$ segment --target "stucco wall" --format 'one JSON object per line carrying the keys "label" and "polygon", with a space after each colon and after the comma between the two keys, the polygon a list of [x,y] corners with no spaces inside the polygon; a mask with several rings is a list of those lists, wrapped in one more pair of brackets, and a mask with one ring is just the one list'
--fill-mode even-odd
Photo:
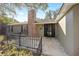
{"label": "stucco wall", "polygon": [[37,25],[36,25],[38,32],[38,36],[44,36],[44,25],[43,24],[39,24]]}
{"label": "stucco wall", "polygon": [[74,29],[74,55],[79,55],[79,5],[78,5],[73,8],[74,14],[74,22],[73,20],[74,24],[73,22],[74,26],[73,25]]}
{"label": "stucco wall", "polygon": [[64,47],[66,52],[70,55],[79,55],[79,5],[77,5],[73,7],[64,17],[60,20],[56,26],[56,30],[57,34],[56,36],[62,44]]}
{"label": "stucco wall", "polygon": [[73,14],[73,10],[71,10],[71,12],[70,10],[68,14],[67,12],[66,19],[66,43],[65,41],[66,45],[65,43],[65,49],[69,55],[74,55],[74,33],[73,28],[74,30],[73,25],[73,19],[74,21]]}
{"label": "stucco wall", "polygon": [[62,44],[67,54],[72,55],[73,55],[73,17],[72,19],[73,15],[73,11],[71,10],[68,14],[61,19],[56,26],[56,31],[57,35],[56,33],[56,38],[58,38],[58,39]]}

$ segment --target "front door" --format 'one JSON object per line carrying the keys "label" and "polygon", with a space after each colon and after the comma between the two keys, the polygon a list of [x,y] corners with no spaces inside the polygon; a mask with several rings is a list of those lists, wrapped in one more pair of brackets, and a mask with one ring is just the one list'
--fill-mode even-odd
{"label": "front door", "polygon": [[55,24],[44,24],[44,36],[47,37],[55,37]]}

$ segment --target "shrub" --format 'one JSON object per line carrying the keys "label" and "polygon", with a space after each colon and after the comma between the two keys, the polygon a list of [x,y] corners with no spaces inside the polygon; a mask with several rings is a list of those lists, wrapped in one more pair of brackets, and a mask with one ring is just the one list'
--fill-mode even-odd
{"label": "shrub", "polygon": [[7,44],[1,46],[0,44],[0,48],[2,48],[2,50],[0,50],[0,55],[3,56],[31,56],[32,54],[32,52],[30,50],[22,48],[16,48],[15,46],[11,45],[5,45]]}

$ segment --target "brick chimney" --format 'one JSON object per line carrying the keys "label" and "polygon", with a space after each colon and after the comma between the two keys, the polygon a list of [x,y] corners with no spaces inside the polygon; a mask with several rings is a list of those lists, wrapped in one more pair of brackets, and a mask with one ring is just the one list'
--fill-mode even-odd
{"label": "brick chimney", "polygon": [[34,9],[30,9],[28,13],[28,36],[37,36],[37,31],[35,23],[36,15],[36,11]]}

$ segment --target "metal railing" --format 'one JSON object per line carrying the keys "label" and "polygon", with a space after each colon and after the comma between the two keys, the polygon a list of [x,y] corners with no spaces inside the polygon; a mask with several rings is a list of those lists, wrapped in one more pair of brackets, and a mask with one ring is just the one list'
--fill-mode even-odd
{"label": "metal railing", "polygon": [[31,50],[34,56],[38,56],[41,55],[42,51],[42,37],[30,37],[25,35],[21,35],[24,33],[21,32],[17,33],[13,33],[13,32],[9,34],[7,34],[7,42],[9,45],[9,42],[8,41],[11,40],[9,41],[14,40],[17,48],[23,48]]}

